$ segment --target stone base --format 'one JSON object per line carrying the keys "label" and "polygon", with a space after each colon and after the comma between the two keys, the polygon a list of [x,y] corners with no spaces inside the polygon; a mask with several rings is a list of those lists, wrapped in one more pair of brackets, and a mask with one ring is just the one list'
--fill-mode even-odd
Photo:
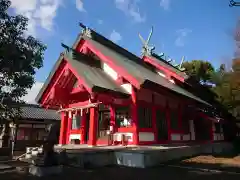
{"label": "stone base", "polygon": [[53,175],[60,174],[62,171],[62,166],[57,166],[45,167],[41,167],[33,165],[31,165],[29,169],[29,173],[35,176],[41,177],[44,176]]}
{"label": "stone base", "polygon": [[[153,146],[140,146],[136,148],[125,148],[107,149],[93,148],[91,151],[82,149],[77,146],[77,148],[73,148],[65,151],[65,147],[63,152],[59,153],[58,157],[58,163],[63,164],[61,165],[68,164],[80,168],[101,167],[111,165],[117,165],[131,167],[143,168],[156,166],[167,162],[173,160],[178,160],[186,157],[190,157],[199,155],[214,154],[224,154],[232,151],[233,147],[231,143],[223,142],[215,143],[184,146],[168,147],[159,145]],[[43,175],[37,175],[36,170],[38,168],[32,168],[30,173],[38,176],[42,176],[50,174],[57,174],[54,172],[60,172],[56,170],[57,166],[47,167],[40,166],[34,165],[41,168],[37,172]],[[44,163],[40,161],[35,163],[39,165],[44,164]],[[61,148],[57,149],[60,151]],[[71,150],[74,149],[74,151]]]}

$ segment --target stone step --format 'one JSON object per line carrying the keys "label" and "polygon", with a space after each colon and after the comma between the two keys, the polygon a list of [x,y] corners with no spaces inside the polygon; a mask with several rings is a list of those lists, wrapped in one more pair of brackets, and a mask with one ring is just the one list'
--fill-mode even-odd
{"label": "stone step", "polygon": [[5,164],[0,164],[0,172],[5,171],[7,171],[15,169],[15,167]]}

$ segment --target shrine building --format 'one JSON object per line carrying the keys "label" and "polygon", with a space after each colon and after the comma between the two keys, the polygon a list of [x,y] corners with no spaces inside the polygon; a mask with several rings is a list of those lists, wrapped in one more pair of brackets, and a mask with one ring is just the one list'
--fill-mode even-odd
{"label": "shrine building", "polygon": [[206,110],[214,109],[212,105],[184,86],[185,82],[188,77],[184,72],[181,65],[173,65],[161,55],[153,54],[153,48],[149,48],[145,43],[143,50],[142,57],[138,57],[89,28],[81,24],[83,30],[72,47],[64,46],[65,52],[60,54],[59,58],[55,64],[42,88],[37,96],[36,100],[42,107],[47,108],[56,109],[61,116],[61,127],[60,131],[59,144],[88,144],[89,146],[102,145],[114,145],[123,143],[129,145],[142,145],[187,142],[205,142],[224,141],[223,128],[225,120],[208,114]]}

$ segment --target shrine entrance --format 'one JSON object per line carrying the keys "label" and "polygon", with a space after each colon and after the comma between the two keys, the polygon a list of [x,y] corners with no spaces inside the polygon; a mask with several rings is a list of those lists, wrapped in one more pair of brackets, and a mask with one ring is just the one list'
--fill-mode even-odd
{"label": "shrine entrance", "polygon": [[108,140],[108,136],[107,132],[109,131],[110,125],[110,107],[106,105],[101,104],[99,105],[98,114],[98,129],[97,136],[98,140]]}
{"label": "shrine entrance", "polygon": [[195,140],[200,141],[206,141],[211,140],[212,137],[211,132],[211,121],[207,121],[206,119],[199,117],[197,117],[194,121],[195,138]]}
{"label": "shrine entrance", "polygon": [[167,141],[168,139],[168,128],[166,114],[165,112],[159,109],[157,109],[156,112],[156,117],[157,133],[157,139],[159,142],[163,141]]}

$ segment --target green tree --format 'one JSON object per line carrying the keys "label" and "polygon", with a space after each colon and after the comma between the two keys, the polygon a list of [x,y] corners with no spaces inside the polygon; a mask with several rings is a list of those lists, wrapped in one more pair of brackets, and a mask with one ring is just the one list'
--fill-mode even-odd
{"label": "green tree", "polygon": [[183,63],[183,67],[186,69],[186,73],[189,77],[189,81],[191,81],[193,83],[197,83],[206,84],[210,82],[211,82],[211,78],[214,71],[212,64],[206,61],[198,60],[194,60],[192,61]]}
{"label": "green tree", "polygon": [[186,81],[191,87],[189,90],[201,98],[210,103],[211,103],[216,99],[216,95],[211,89],[213,85],[213,74],[215,74],[215,70],[212,65],[212,64],[206,61],[198,60],[195,60],[191,61],[183,63],[183,67],[187,70],[185,72],[189,77]]}
{"label": "green tree", "polygon": [[231,74],[230,72],[229,82],[231,90],[230,92],[231,96],[231,101],[230,105],[231,109],[230,110],[235,117],[240,120],[240,58],[235,58],[233,61],[232,70]]}
{"label": "green tree", "polygon": [[231,89],[230,90],[231,99],[229,101],[231,100],[230,106],[230,110],[235,117],[239,120],[240,120],[240,19],[239,19],[236,24],[236,26],[234,34],[234,39],[236,46],[235,56],[232,61],[232,70],[233,71],[229,72],[229,85]]}
{"label": "green tree", "polygon": [[216,72],[213,76],[213,80],[215,84],[215,85],[212,89],[217,95],[217,99],[225,108],[229,110],[229,109],[231,105],[232,100],[231,95],[231,86],[230,82],[231,74],[230,72],[225,71],[225,69],[220,70],[220,69],[216,71]]}
{"label": "green tree", "polygon": [[217,95],[217,99],[225,108],[228,112],[232,113],[232,115],[238,119],[240,119],[240,78],[239,80],[240,74],[240,59],[236,58],[233,61],[232,65],[232,69],[231,71],[227,71],[225,70],[223,65],[216,71],[213,77],[215,85],[212,89]]}
{"label": "green tree", "polygon": [[[44,52],[46,48],[40,41],[31,36],[27,36],[25,32],[27,31],[28,19],[25,17],[20,15],[14,16],[9,15],[7,11],[12,3],[8,0],[0,0],[0,118],[2,126],[2,135],[8,131],[8,125],[9,121],[14,120],[17,116],[20,113],[11,106],[16,103],[21,102],[21,97],[25,95],[28,88],[31,88],[34,82],[34,76],[37,70],[43,66],[43,58]],[[6,137],[4,142],[9,141]]]}
{"label": "green tree", "polygon": [[235,30],[234,36],[234,40],[236,44],[236,47],[235,56],[232,61],[232,68],[230,71],[226,71],[223,67],[221,72],[221,70],[220,70],[216,77],[218,77],[218,81],[216,81],[216,86],[213,90],[218,95],[218,99],[221,104],[230,112],[231,112],[233,116],[240,120],[240,69],[240,20],[238,20]]}

